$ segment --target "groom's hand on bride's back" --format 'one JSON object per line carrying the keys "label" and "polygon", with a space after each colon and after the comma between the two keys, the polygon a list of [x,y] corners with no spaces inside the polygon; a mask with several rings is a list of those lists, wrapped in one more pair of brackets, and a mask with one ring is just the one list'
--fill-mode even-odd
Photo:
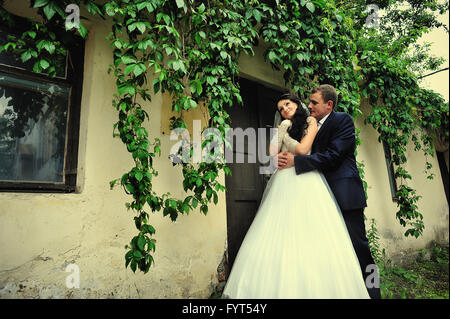
{"label": "groom's hand on bride's back", "polygon": [[283,151],[285,152],[281,152],[277,155],[275,159],[277,162],[277,166],[279,170],[287,168],[294,166],[294,155],[291,153],[287,151]]}

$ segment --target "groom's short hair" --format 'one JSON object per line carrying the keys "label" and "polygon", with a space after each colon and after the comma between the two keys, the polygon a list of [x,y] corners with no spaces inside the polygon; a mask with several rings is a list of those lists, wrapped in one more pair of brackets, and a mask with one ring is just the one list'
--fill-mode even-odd
{"label": "groom's short hair", "polygon": [[321,92],[322,95],[325,103],[331,100],[333,103],[333,110],[337,104],[338,100],[338,96],[336,91],[334,87],[328,84],[323,84],[321,85],[320,85],[314,89],[313,88],[312,94],[316,93],[317,92]]}

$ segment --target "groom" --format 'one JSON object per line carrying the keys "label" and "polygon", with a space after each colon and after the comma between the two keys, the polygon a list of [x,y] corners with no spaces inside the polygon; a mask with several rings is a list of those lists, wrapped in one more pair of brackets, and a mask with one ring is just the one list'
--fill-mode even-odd
{"label": "groom", "polygon": [[[278,155],[278,169],[282,169],[295,166],[296,175],[314,170],[320,170],[324,175],[340,207],[354,248],[359,261],[368,292],[372,299],[381,299],[379,287],[373,287],[373,280],[365,281],[369,275],[378,277],[378,272],[374,268],[375,263],[371,255],[366,235],[363,210],[367,206],[362,182],[357,169],[355,155],[355,128],[352,118],[346,113],[335,112],[333,109],[337,103],[337,93],[333,86],[325,84],[319,86],[311,92],[309,108],[312,116],[317,120],[319,129],[311,149],[311,155],[294,155],[288,152],[283,152]],[[379,283],[379,278],[374,281]]]}

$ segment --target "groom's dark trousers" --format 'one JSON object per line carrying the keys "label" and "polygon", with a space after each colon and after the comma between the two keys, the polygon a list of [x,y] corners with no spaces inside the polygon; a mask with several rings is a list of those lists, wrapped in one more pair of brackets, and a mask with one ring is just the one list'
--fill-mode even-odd
{"label": "groom's dark trousers", "polygon": [[317,170],[322,171],[333,193],[342,212],[354,249],[358,258],[365,283],[370,297],[374,299],[381,299],[378,273],[374,268],[375,263],[370,252],[366,235],[363,210],[367,206],[362,181],[359,175],[354,154],[355,148],[355,127],[352,118],[347,114],[332,111],[319,130],[312,147],[311,155],[296,155],[294,158],[296,174]]}

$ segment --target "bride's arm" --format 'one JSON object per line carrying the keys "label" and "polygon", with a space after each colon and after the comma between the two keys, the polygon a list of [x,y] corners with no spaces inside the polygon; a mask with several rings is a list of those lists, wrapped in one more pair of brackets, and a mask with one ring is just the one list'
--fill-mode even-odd
{"label": "bride's arm", "polygon": [[282,145],[283,139],[285,137],[287,130],[292,124],[290,120],[283,120],[280,124],[278,128],[277,134],[274,136],[270,143],[269,148],[269,152],[270,156],[274,156],[278,154],[280,150]]}
{"label": "bride's arm", "polygon": [[275,144],[271,143],[270,142],[269,149],[269,154],[270,156],[274,156],[279,153],[280,147],[277,147]]}
{"label": "bride's arm", "polygon": [[312,146],[315,137],[318,131],[317,122],[315,118],[311,116],[307,118],[308,126],[303,137],[300,142],[290,137],[289,134],[286,134],[283,139],[283,143],[287,146],[288,150],[295,155],[304,155],[308,154]]}

